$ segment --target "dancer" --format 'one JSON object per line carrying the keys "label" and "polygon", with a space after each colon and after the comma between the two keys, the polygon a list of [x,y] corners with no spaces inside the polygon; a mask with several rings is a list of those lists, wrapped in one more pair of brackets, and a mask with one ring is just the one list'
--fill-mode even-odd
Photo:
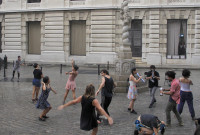
{"label": "dancer", "polygon": [[144,114],[140,116],[139,116],[137,120],[135,121],[136,129],[134,132],[134,135],[142,134],[149,135],[158,135],[159,131],[161,134],[162,135],[163,135],[165,131],[165,123],[164,121],[160,121],[157,116],[156,116],[149,114]]}
{"label": "dancer", "polygon": [[23,65],[24,65],[21,60],[21,56],[18,56],[18,58],[15,63],[13,70],[13,75],[11,79],[11,81],[13,81],[15,74],[16,70],[18,73],[18,83],[20,80],[20,66]]}
{"label": "dancer", "polygon": [[69,74],[69,77],[65,88],[66,90],[66,92],[64,98],[63,104],[65,104],[65,101],[69,92],[70,88],[72,91],[73,99],[76,99],[75,92],[76,88],[76,84],[75,80],[76,76],[77,78],[78,72],[79,67],[76,65],[74,65],[74,61],[73,58],[71,63],[72,65],[72,72],[66,72],[66,75]]}
{"label": "dancer", "polygon": [[[41,85],[41,78],[43,78],[43,76],[42,72],[39,68],[39,65],[36,63],[34,63],[33,67],[35,68],[33,72],[34,78],[32,83],[33,85],[32,99],[32,103],[33,102],[38,100],[38,96]],[[35,98],[33,97],[36,96]]]}
{"label": "dancer", "polygon": [[[112,91],[115,86],[114,82],[111,76],[110,76],[108,71],[104,69],[102,70],[101,71],[102,80],[99,88],[96,93],[96,97],[101,90],[101,105],[104,110],[105,110],[108,115],[110,115],[108,111],[108,108],[111,102],[113,93]],[[99,124],[101,121],[100,117],[99,119],[100,115],[98,112],[97,117]]]}
{"label": "dancer", "polygon": [[64,105],[59,106],[58,109],[58,110],[62,110],[64,108],[69,106],[73,104],[80,103],[81,101],[82,108],[80,122],[80,129],[83,130],[89,131],[92,130],[92,135],[96,135],[98,131],[98,125],[96,116],[95,112],[95,108],[108,119],[109,124],[111,125],[113,124],[113,120],[112,119],[104,110],[100,105],[97,99],[95,99],[95,87],[91,84],[86,87],[85,94],[82,96],[78,97],[78,98],[71,101],[70,101]]}
{"label": "dancer", "polygon": [[[171,86],[170,89],[163,89],[162,93],[168,95],[170,95],[169,98],[168,104],[167,104],[165,112],[166,112],[166,126],[171,126],[171,117],[170,112],[173,111],[175,113],[176,117],[178,120],[180,126],[183,126],[182,118],[181,118],[179,113],[178,113],[176,105],[180,103],[180,87],[179,80],[175,79],[175,77],[176,73],[173,71],[167,71],[165,74],[168,78],[169,81],[173,81],[171,82]],[[164,92],[167,91],[169,92]]]}
{"label": "dancer", "polygon": [[53,94],[57,94],[55,90],[51,88],[50,84],[50,80],[48,76],[46,76],[43,78],[42,87],[42,91],[38,101],[36,105],[36,108],[40,109],[44,109],[40,116],[39,117],[39,121],[45,121],[46,118],[50,118],[47,116],[46,115],[52,108],[48,101],[47,102],[48,95],[49,97],[49,92],[52,91],[55,93]]}
{"label": "dancer", "polygon": [[152,108],[154,103],[156,102],[155,95],[155,93],[158,87],[158,80],[160,80],[160,77],[158,72],[154,70],[157,68],[153,65],[150,66],[150,70],[151,71],[147,72],[147,76],[146,79],[149,80],[149,84],[148,85],[151,98],[151,102],[149,106],[149,108]]}
{"label": "dancer", "polygon": [[190,114],[191,114],[192,120],[195,120],[195,113],[193,105],[193,96],[192,92],[190,88],[190,85],[193,85],[192,81],[189,79],[191,71],[190,73],[190,70],[186,69],[185,68],[182,72],[182,76],[184,76],[179,79],[181,88],[180,95],[180,104],[178,104],[178,112],[181,114],[182,113],[185,101],[187,101],[188,106]]}
{"label": "dancer", "polygon": [[141,80],[142,76],[141,76],[137,79],[133,76],[138,73],[137,72],[136,68],[133,68],[131,71],[131,73],[129,77],[129,85],[130,83],[128,94],[127,96],[130,101],[131,99],[128,109],[131,113],[137,114],[138,113],[134,110],[133,106],[134,108],[134,103],[136,99],[137,95],[137,91],[136,84],[137,83]]}

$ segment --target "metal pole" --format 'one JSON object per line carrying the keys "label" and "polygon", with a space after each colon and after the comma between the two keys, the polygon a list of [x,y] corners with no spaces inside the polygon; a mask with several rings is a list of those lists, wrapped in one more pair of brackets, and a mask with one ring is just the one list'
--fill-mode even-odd
{"label": "metal pole", "polygon": [[5,63],[4,66],[4,79],[6,76],[5,67]]}
{"label": "metal pole", "polygon": [[62,74],[62,63],[60,66],[60,74]]}
{"label": "metal pole", "polygon": [[109,60],[107,63],[107,70],[109,70]]}
{"label": "metal pole", "polygon": [[100,64],[98,64],[98,75],[100,75]]}

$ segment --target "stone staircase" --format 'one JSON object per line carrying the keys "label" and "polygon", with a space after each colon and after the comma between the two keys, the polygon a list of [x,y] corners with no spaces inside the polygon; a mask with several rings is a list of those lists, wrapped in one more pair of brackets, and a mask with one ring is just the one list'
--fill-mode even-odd
{"label": "stone staircase", "polygon": [[140,57],[133,57],[131,58],[135,60],[135,63],[136,67],[147,67],[147,63],[146,62],[142,62],[142,58]]}

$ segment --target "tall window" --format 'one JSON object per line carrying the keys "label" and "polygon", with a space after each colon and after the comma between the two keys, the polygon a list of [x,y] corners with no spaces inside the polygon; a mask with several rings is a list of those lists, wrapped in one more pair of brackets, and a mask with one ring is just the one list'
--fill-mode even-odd
{"label": "tall window", "polygon": [[40,3],[42,1],[40,0],[29,0],[26,2],[31,3]]}
{"label": "tall window", "polygon": [[40,22],[36,21],[32,21],[34,22],[27,22],[28,30],[28,54],[37,54],[37,55],[41,54],[41,26]]}
{"label": "tall window", "polygon": [[71,21],[70,24],[70,54],[73,55],[85,56],[86,54],[86,21]]}
{"label": "tall window", "polygon": [[131,45],[132,55],[134,57],[141,57],[142,55],[142,20],[135,19],[133,20],[132,20],[131,24],[131,28],[129,32],[130,33],[130,37],[129,37],[131,41]]}
{"label": "tall window", "polygon": [[167,23],[167,58],[177,59],[182,58],[182,59],[186,58],[186,52],[187,36],[187,20],[168,20]]}

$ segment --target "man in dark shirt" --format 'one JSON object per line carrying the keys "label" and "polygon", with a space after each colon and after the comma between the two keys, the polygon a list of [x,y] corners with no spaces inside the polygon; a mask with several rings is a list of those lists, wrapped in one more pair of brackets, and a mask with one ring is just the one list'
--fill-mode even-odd
{"label": "man in dark shirt", "polygon": [[135,129],[134,135],[138,135],[139,133],[143,134],[154,135],[158,135],[159,130],[162,133],[160,134],[164,134],[165,130],[165,125],[164,121],[160,121],[157,116],[156,116],[149,114],[145,114],[140,116],[139,116],[137,120],[135,121],[136,127],[136,131]]}
{"label": "man in dark shirt", "polygon": [[155,101],[156,103],[155,94],[156,90],[158,87],[158,80],[160,80],[160,77],[158,72],[156,71],[155,70],[156,67],[153,65],[150,66],[150,70],[151,71],[147,72],[147,76],[146,79],[149,80],[149,90],[151,98],[151,102],[149,106],[149,108],[152,108],[154,103]]}

